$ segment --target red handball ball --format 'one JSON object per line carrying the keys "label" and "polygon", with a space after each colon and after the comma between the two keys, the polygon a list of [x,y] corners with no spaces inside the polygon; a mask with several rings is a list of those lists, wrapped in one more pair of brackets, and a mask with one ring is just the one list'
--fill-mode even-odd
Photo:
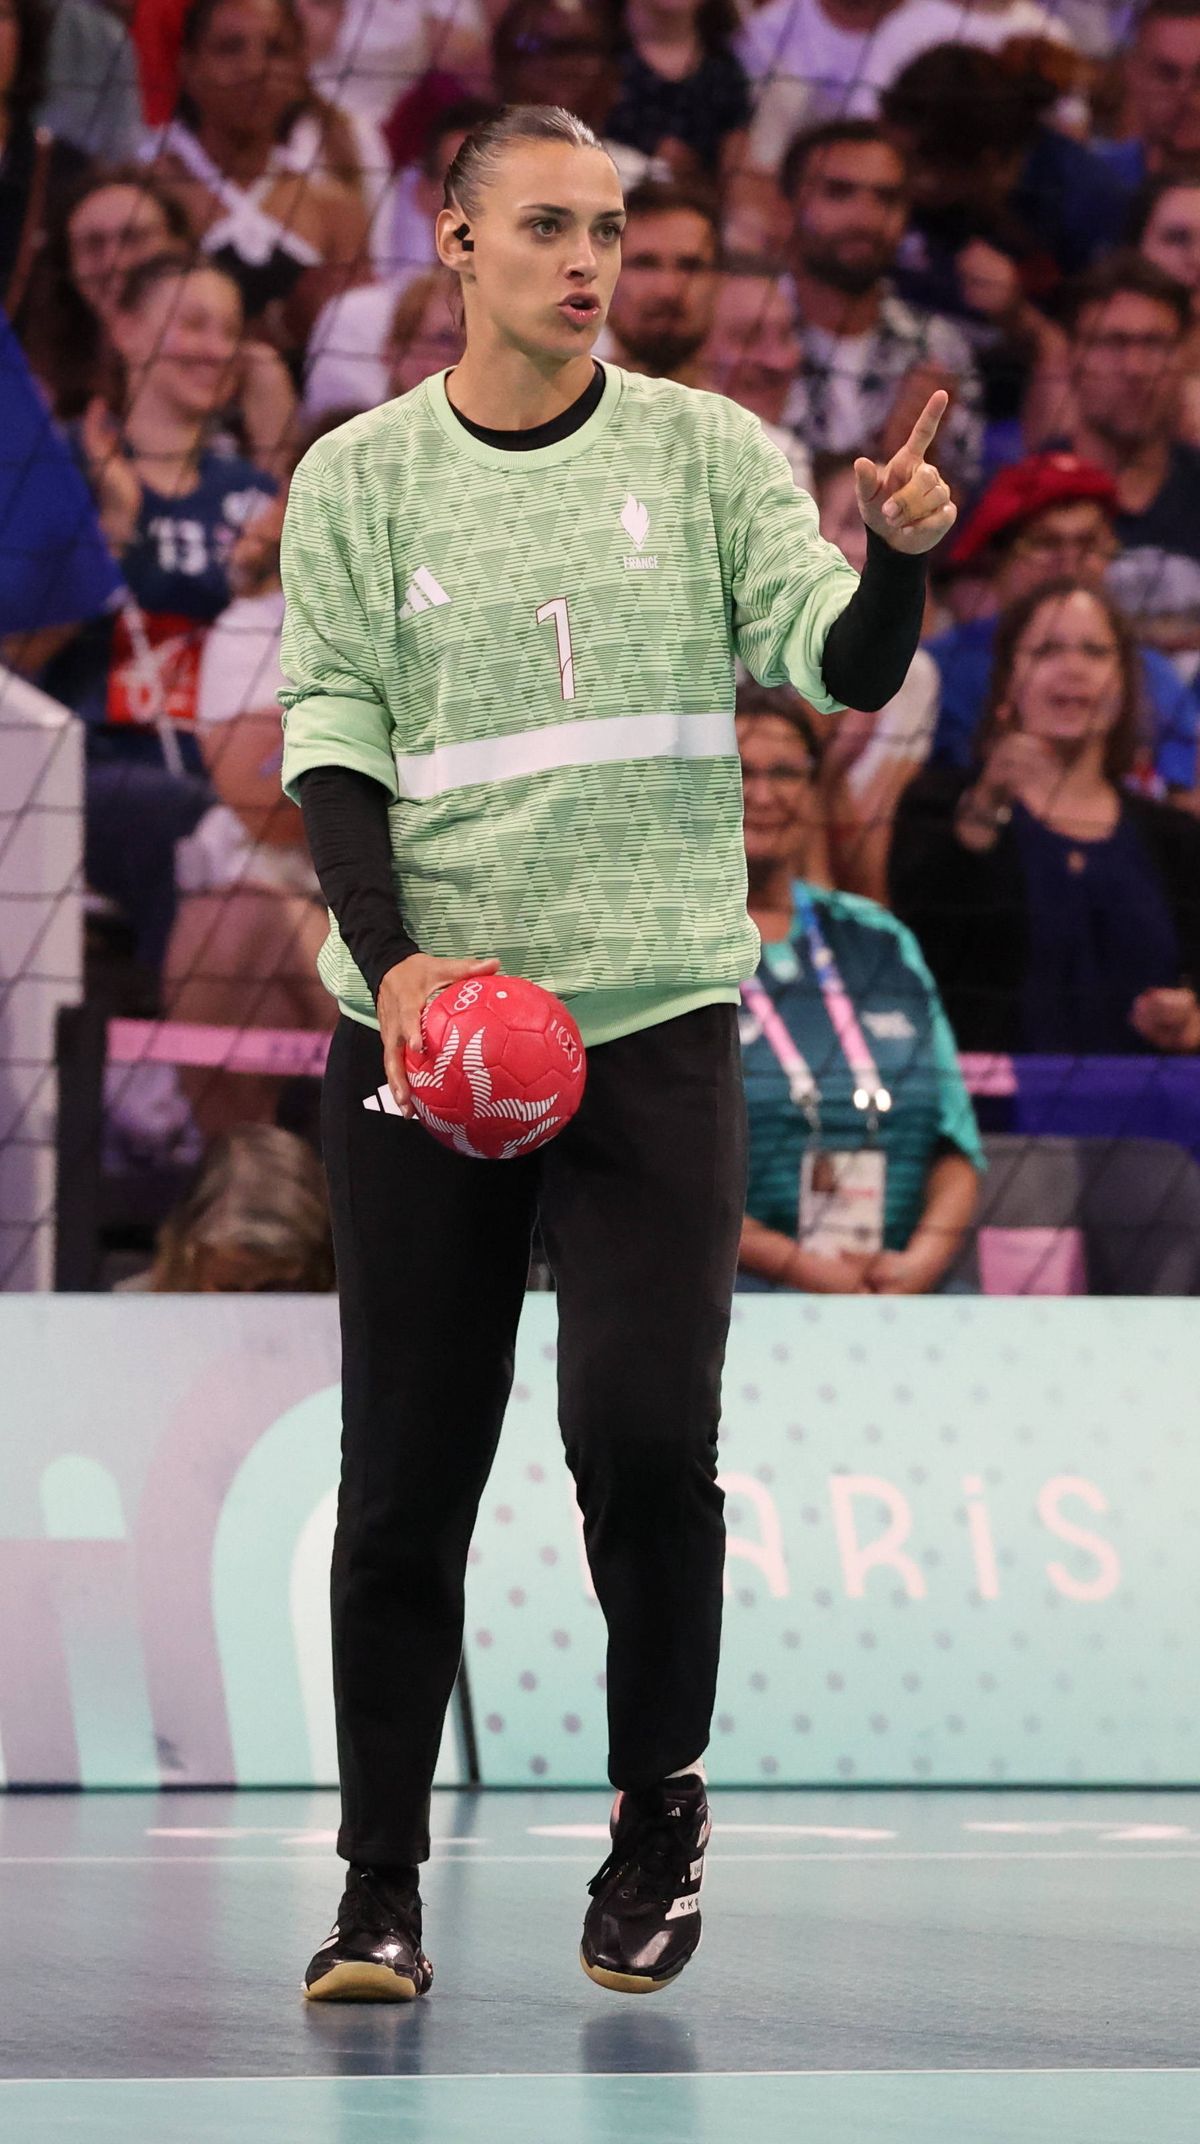
{"label": "red handball ball", "polygon": [[586,1080],[586,1057],[578,1026],[560,999],[527,979],[497,974],[449,983],[426,1004],[422,1013],[423,1050],[404,1049],[405,1068],[417,1117],[436,1140],[454,1151],[474,1158],[504,1160],[533,1151],[560,1133],[580,1105]]}

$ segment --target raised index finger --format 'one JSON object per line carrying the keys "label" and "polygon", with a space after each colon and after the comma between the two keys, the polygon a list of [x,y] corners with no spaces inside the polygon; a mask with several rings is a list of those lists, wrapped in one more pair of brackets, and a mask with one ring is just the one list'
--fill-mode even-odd
{"label": "raised index finger", "polygon": [[938,389],[933,393],[913,428],[908,444],[910,450],[919,460],[923,459],[937,432],[940,422],[948,407],[950,398],[946,390]]}

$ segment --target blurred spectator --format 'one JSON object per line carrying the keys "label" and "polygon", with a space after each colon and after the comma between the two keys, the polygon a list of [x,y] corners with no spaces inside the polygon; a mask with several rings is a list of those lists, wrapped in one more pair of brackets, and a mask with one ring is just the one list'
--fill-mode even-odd
{"label": "blurred spectator", "polygon": [[[938,676],[930,652],[918,647],[901,690],[877,714],[848,709],[830,723],[821,759],[821,785],[827,847],[833,883],[842,889],[882,903],[886,901],[888,857],[894,813],[904,789],[928,757],[937,710]],[[815,465],[814,484],[822,532],[860,573],[866,561],[866,531],[858,508],[852,456],[821,456]]]}
{"label": "blurred spectator", "polygon": [[283,145],[303,74],[303,35],[294,0],[194,0],[184,21],[181,57],[181,93],[174,118],[146,152],[181,201],[198,244],[238,282],[248,323],[284,351],[301,352],[316,314],[333,294],[367,273],[367,224],[361,201],[341,182],[295,171]]}
{"label": "blurred spectator", "polygon": [[[924,961],[909,932],[876,904],[815,888],[808,879],[808,853],[814,820],[815,742],[799,715],[746,710],[736,720],[743,779],[749,911],[762,937],[762,956],[753,984],[743,989],[742,1034],[750,1144],[747,1207],[740,1254],[742,1288],[837,1293],[919,1294],[938,1288],[973,1216],[982,1157],[952,1038]],[[772,1034],[763,999],[788,1038]]]}
{"label": "blurred spectator", "polygon": [[39,254],[46,243],[47,225],[66,193],[87,166],[84,153],[34,120],[44,95],[48,20],[43,0],[0,0],[0,306],[20,329],[22,307]]}
{"label": "blurred spectator", "polygon": [[848,113],[874,118],[879,114],[881,96],[913,62],[934,47],[949,45],[977,48],[994,55],[1015,39],[1049,41],[1071,50],[1072,37],[1053,13],[1034,0],[947,0],[904,0],[890,12],[870,42],[861,73],[844,106]]}
{"label": "blurred spectator", "polygon": [[384,212],[391,220],[390,253],[398,266],[385,282],[351,289],[325,307],[310,336],[305,370],[304,405],[310,418],[332,408],[371,409],[390,395],[388,350],[398,300],[418,273],[438,266],[433,234],[436,213],[441,209],[444,177],[467,131],[496,112],[497,106],[478,100],[461,100],[447,107],[435,123],[425,164],[400,174]]}
{"label": "blurred spectator", "polygon": [[437,263],[433,229],[443,202],[444,177],[468,132],[496,115],[499,106],[482,98],[459,99],[443,108],[429,130],[422,160],[398,173],[379,218],[384,259],[376,248],[381,273],[394,278]]}
{"label": "blurred spectator", "polygon": [[730,43],[739,20],[734,0],[618,0],[620,86],[617,100],[607,119],[606,132],[617,141],[667,162],[676,180],[727,182],[742,166],[751,107],[747,76]]}
{"label": "blurred spectator", "polygon": [[1022,452],[1021,425],[1065,367],[1065,335],[1041,307],[1065,273],[1075,271],[1118,236],[1127,211],[1122,191],[1102,162],[1044,122],[1056,90],[1037,71],[970,47],[938,45],[912,63],[884,97],[887,124],[908,155],[913,187],[910,226],[897,260],[896,289],[909,303],[953,317],[969,343],[981,375],[988,424],[987,461],[991,469]]}
{"label": "blurred spectator", "polygon": [[384,353],[388,398],[405,394],[435,372],[453,367],[462,354],[463,330],[457,314],[459,286],[457,279],[439,267],[413,280],[396,300]]}
{"label": "blurred spectator", "polygon": [[[790,837],[800,844],[803,857],[803,876],[808,885],[831,890],[834,883],[830,864],[820,778],[829,739],[839,718],[818,714],[791,686],[765,687],[742,671],[736,685],[736,710],[740,734],[743,717],[764,720],[769,731],[777,735],[781,728],[802,740],[807,754],[803,789],[797,776],[789,819]],[[784,777],[778,786],[788,787]]]}
{"label": "blurred spectator", "polygon": [[37,116],[40,123],[90,157],[114,162],[134,156],[141,140],[142,118],[136,59],[129,33],[116,8],[97,0],[53,0],[46,68],[45,98]]}
{"label": "blurred spectator", "polygon": [[588,9],[570,0],[513,0],[497,21],[493,39],[493,64],[498,95],[502,103],[561,103],[600,132],[616,100],[620,85],[615,11],[611,4]]}
{"label": "blurred spectator", "polygon": [[766,5],[748,11],[735,47],[755,87],[755,113],[750,146],[751,159],[759,168],[776,168],[797,131],[845,113],[849,95],[862,77],[871,43],[896,0],[768,0]]}
{"label": "blurred spectator", "polygon": [[[185,213],[176,197],[145,166],[134,164],[91,173],[68,196],[50,229],[23,315],[23,336],[31,361],[60,421],[80,417],[95,396],[119,390],[119,363],[109,337],[110,318],[131,268],[152,257],[189,257],[194,250]],[[271,474],[288,467],[296,396],[282,359],[267,343],[242,339],[234,379],[234,396],[223,417],[235,443]]]}
{"label": "blurred spectator", "polygon": [[60,420],[79,418],[103,382],[105,364],[112,358],[106,327],[128,273],[146,259],[172,251],[191,252],[189,228],[181,205],[143,165],[131,164],[90,172],[60,203],[48,225],[46,243],[37,263],[21,328],[29,360]]}
{"label": "blurred spectator", "polygon": [[1117,55],[1128,41],[1132,19],[1136,12],[1136,0],[1054,0],[1054,14],[1080,51],[1091,61],[1105,62]]}
{"label": "blurred spectator", "polygon": [[617,52],[617,20],[610,5],[587,10],[570,0],[513,0],[493,31],[493,71],[500,101],[506,105],[563,105],[599,132],[617,99],[621,82]]}
{"label": "blurred spectator", "polygon": [[1200,0],[1148,0],[1139,11],[1125,60],[1125,103],[1121,139],[1101,146],[1101,154],[1131,194],[1149,178],[1188,171],[1200,156]]}
{"label": "blurred spectator", "polygon": [[561,104],[583,119],[603,140],[627,192],[648,177],[666,182],[672,176],[668,162],[608,136],[608,120],[620,94],[621,78],[615,0],[512,0],[496,24],[493,41],[493,68],[497,94],[502,104]]}
{"label": "blurred spectator", "polygon": [[1021,46],[990,54],[969,45],[941,44],[911,62],[882,98],[885,123],[909,154],[913,216],[934,263],[950,274],[956,253],[971,240],[986,240],[1019,265],[1023,295],[1035,299],[1048,293],[1061,275],[1076,273],[1121,237],[1127,214],[1127,195],[1105,163],[1089,148],[1046,123],[1059,91],[1055,79]]}
{"label": "blurred spectator", "polygon": [[1138,747],[1137,654],[1129,629],[1107,592],[1066,578],[1031,593],[1005,614],[998,629],[988,719],[975,769],[968,776],[931,768],[907,790],[897,814],[892,857],[893,906],[915,930],[941,990],[962,1049],[1088,1054],[1200,1050],[1200,1010],[1191,979],[1200,976],[1200,827],[1191,815],[1124,789]]}
{"label": "blurred spectator", "polygon": [[478,0],[349,0],[340,13],[336,40],[314,69],[314,85],[334,103],[381,128],[399,101],[432,70],[459,78],[461,89],[482,93],[488,89],[487,17]]}
{"label": "blurred spectator", "polygon": [[43,688],[87,722],[87,869],[89,885],[118,904],[133,927],[139,959],[155,973],[161,966],[174,913],[174,844],[193,829],[211,798],[193,735],[197,671],[205,629],[229,602],[228,554],[237,532],[275,486],[271,476],[240,457],[214,451],[212,434],[231,393],[239,363],[241,308],[237,285],[213,264],[169,257],[149,260],[133,271],[109,317],[109,332],[125,376],[118,414],[94,400],[76,432],[111,548],[121,562],[129,598],[119,616],[88,626],[46,667]]}
{"label": "blurred spectator", "polygon": [[952,401],[936,441],[936,461],[949,482],[969,491],[979,472],[982,442],[979,379],[962,329],[937,314],[921,311],[897,298],[888,281],[904,233],[909,203],[909,174],[901,154],[870,121],[836,121],[798,137],[787,154],[782,182],[794,216],[789,260],[799,302],[804,360],[787,416],[815,452],[891,454],[903,444],[932,390],[945,386]]}
{"label": "blurred spectator", "polygon": [[361,412],[387,399],[386,343],[398,298],[419,271],[410,271],[394,279],[357,287],[330,301],[321,312],[309,340],[305,362],[302,400],[305,414],[312,418],[332,408],[353,408]]}
{"label": "blurred spectator", "polygon": [[154,1262],[148,1271],[123,1287],[157,1292],[329,1292],[335,1285],[332,1245],[323,1172],[311,1148],[293,1133],[271,1126],[253,1124],[216,1141],[203,1162],[196,1183],[161,1227]]}
{"label": "blurred spectator", "polygon": [[[196,735],[217,800],[175,852],[179,906],[166,958],[163,998],[167,1017],[240,1028],[330,1029],[337,1013],[318,977],[316,962],[329,925],[325,905],[310,861],[301,818],[279,789],[282,745],[277,694],[284,681],[278,660],[284,608],[278,551],[287,494],[282,493],[259,512],[233,547],[228,572],[238,594],[206,636],[196,688]],[[265,1075],[189,1071],[181,1075],[196,1123],[208,1137],[243,1121],[273,1122],[283,1082]],[[300,445],[304,451],[339,418],[311,427]]]}
{"label": "blurred spectator", "polygon": [[1179,438],[1182,388],[1191,323],[1191,302],[1184,288],[1136,253],[1124,253],[1102,263],[1078,281],[1069,294],[1071,420],[1067,441],[1080,456],[1108,471],[1116,486],[1119,510],[1114,526],[1122,548],[1109,573],[1109,583],[1141,637],[1172,655],[1182,676],[1190,682],[1200,661],[1200,450]]}
{"label": "blurred spectator", "polygon": [[314,86],[313,75],[334,49],[345,12],[346,0],[295,0],[303,34],[303,46],[297,54],[297,101],[283,142],[288,160],[300,174],[324,176],[346,187],[359,201],[369,233],[372,258],[378,263],[384,238],[380,211],[391,177],[390,155],[381,128],[354,108],[345,108],[336,92],[325,94]]}
{"label": "blurred spectator", "polygon": [[[1110,474],[1073,454],[1058,452],[1030,457],[996,476],[952,546],[948,563],[955,569],[987,573],[992,597],[992,613],[962,621],[929,641],[928,650],[940,673],[941,699],[931,756],[934,762],[965,770],[972,764],[986,707],[999,612],[1049,582],[1070,573],[1090,585],[1100,585],[1117,556],[1117,488]],[[1166,788],[1192,792],[1197,787],[1197,701],[1168,659],[1153,647],[1138,650],[1139,744],[1136,771],[1143,778],[1154,772]]]}
{"label": "blurred spectator", "polygon": [[1136,202],[1128,236],[1144,257],[1189,291],[1195,320],[1200,296],[1200,173],[1189,177],[1167,177],[1150,181]]}
{"label": "blurred spectator", "polygon": [[811,489],[811,463],[805,441],[783,421],[801,354],[792,293],[771,262],[757,256],[727,254],[717,280],[712,327],[702,353],[707,385],[755,413],[768,433],[787,455],[798,487]]}
{"label": "blurred spectator", "polygon": [[706,191],[650,181],[632,191],[626,199],[627,219],[622,244],[622,270],[611,301],[606,332],[595,352],[631,370],[693,386],[703,384],[702,350],[712,330],[717,292],[720,235],[716,207]]}
{"label": "blurred spectator", "polygon": [[1179,429],[1181,438],[1200,446],[1200,175],[1190,178],[1168,178],[1151,181],[1136,202],[1129,237],[1144,257],[1187,289],[1191,303],[1191,325],[1185,358],[1185,376]]}

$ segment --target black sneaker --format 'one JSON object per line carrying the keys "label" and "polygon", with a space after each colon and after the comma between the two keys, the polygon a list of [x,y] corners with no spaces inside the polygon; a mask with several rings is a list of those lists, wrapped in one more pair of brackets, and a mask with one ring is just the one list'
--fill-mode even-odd
{"label": "black sneaker", "polygon": [[681,1973],[699,1945],[701,1930],[699,1897],[711,1828],[704,1782],[693,1774],[642,1793],[618,1794],[611,1817],[612,1851],[588,1886],[593,1901],[586,1914],[580,1956],[585,1973],[598,1984],[621,1993],[644,1994],[666,1987]]}
{"label": "black sneaker", "polygon": [[421,1948],[421,1903],[416,1883],[391,1882],[377,1871],[351,1867],[333,1931],[315,1954],[307,1970],[301,1993],[309,2000],[407,2001],[425,1993],[433,1981],[433,1969]]}

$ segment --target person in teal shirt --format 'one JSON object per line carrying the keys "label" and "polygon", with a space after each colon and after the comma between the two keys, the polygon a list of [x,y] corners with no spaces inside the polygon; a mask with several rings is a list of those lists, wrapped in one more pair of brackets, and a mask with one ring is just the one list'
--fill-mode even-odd
{"label": "person in teal shirt", "polygon": [[[737,732],[742,768],[750,913],[763,942],[755,981],[745,988],[740,1023],[749,1128],[747,1209],[739,1257],[739,1290],[924,1294],[941,1286],[973,1216],[983,1158],[974,1113],[959,1070],[955,1043],[932,978],[912,933],[876,902],[807,884],[804,873],[818,864],[817,742],[796,695],[749,686],[739,690]],[[829,1195],[840,1179],[854,1186],[851,1199]],[[802,1214],[802,1171],[808,1178]]]}

